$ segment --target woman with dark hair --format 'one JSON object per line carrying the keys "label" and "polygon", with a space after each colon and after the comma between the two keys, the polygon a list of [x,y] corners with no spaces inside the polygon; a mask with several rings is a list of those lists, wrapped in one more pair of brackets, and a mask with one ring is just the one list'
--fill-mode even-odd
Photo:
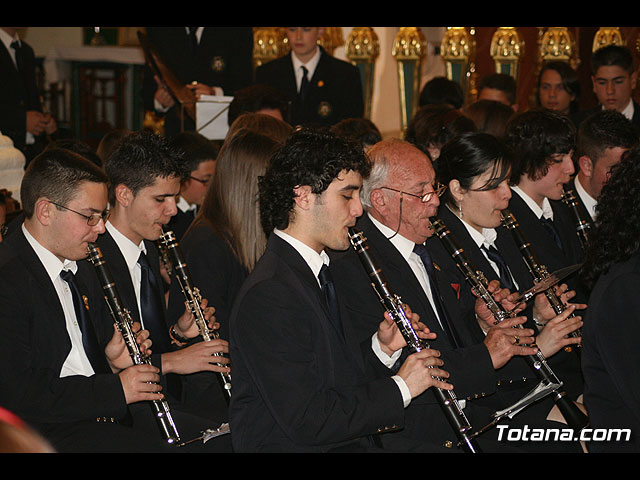
{"label": "woman with dark hair", "polygon": [[575,114],[579,109],[579,103],[580,85],[577,73],[567,62],[561,61],[552,61],[544,64],[539,74],[536,92],[537,92],[536,98],[538,106],[550,110],[566,115]]}
{"label": "woman with dark hair", "polygon": [[623,434],[629,433],[631,439],[614,437],[605,441],[594,441],[590,446],[591,452],[640,452],[640,377],[636,374],[640,360],[637,338],[640,333],[638,285],[640,281],[640,150],[636,148],[624,154],[621,162],[612,169],[611,176],[603,188],[596,207],[597,219],[590,240],[590,246],[586,253],[583,275],[587,284],[593,288],[589,301],[589,309],[585,319],[583,342],[582,366],[585,382],[585,403],[589,412],[591,427],[600,429],[619,428],[626,429]]}
{"label": "woman with dark hair", "polygon": [[[511,197],[509,183],[511,160],[509,153],[498,139],[486,133],[470,133],[461,135],[443,146],[438,162],[437,179],[448,187],[441,200],[438,216],[463,250],[472,268],[482,272],[488,281],[499,280],[501,286],[510,290],[524,292],[533,286],[533,279],[512,236],[501,224],[501,213],[507,206]],[[563,382],[565,390],[574,401],[582,392],[582,380],[578,358],[562,349],[566,346],[578,343],[580,338],[567,338],[568,334],[583,325],[580,317],[568,318],[576,307],[572,306],[560,315],[555,315],[544,294],[538,294],[524,312],[529,319],[524,326],[537,332],[535,343],[547,359],[550,366]],[[497,393],[505,408],[526,395],[539,381],[534,372],[522,357],[514,357],[503,367],[496,371]],[[528,424],[538,424],[550,421],[566,423],[550,395],[518,413],[518,418]],[[431,251],[433,259],[442,272],[457,271],[450,254],[438,240],[426,243]],[[470,326],[478,342],[482,341],[490,326],[479,321]],[[554,448],[578,449],[577,445],[562,445],[555,444]],[[574,296],[573,292],[567,292],[562,296],[566,301]],[[488,398],[477,403],[496,402],[496,399]]]}
{"label": "woman with dark hair", "polygon": [[[439,216],[464,249],[474,267],[482,271],[488,280],[498,279],[502,286],[512,291],[525,291],[533,286],[533,279],[511,234],[501,226],[502,211],[507,207],[512,194],[508,182],[511,166],[511,159],[505,147],[493,136],[481,132],[462,135],[448,143],[442,149],[438,167],[438,180],[449,188],[442,197],[443,204],[439,210]],[[579,317],[563,323],[565,315],[555,317],[544,295],[539,294],[529,313],[539,322],[547,324],[550,328],[538,328],[537,344],[548,359],[565,346],[578,343],[580,338],[566,338],[567,334],[581,326]],[[574,293],[569,291],[565,297],[572,298]],[[438,253],[439,258],[443,256],[443,251]]]}

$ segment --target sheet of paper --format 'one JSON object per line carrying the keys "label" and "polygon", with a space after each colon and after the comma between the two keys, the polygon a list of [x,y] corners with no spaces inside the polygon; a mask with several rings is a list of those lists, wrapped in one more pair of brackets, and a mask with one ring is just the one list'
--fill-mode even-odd
{"label": "sheet of paper", "polygon": [[223,140],[227,134],[228,128],[228,109],[233,97],[229,96],[218,96],[202,95],[200,99],[196,104],[196,128],[198,132],[207,138],[214,140]]}

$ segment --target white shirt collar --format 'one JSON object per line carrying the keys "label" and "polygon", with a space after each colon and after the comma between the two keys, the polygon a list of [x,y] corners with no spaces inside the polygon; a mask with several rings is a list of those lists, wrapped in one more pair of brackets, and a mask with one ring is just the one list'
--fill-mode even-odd
{"label": "white shirt collar", "polygon": [[181,195],[177,203],[177,207],[183,212],[186,212],[194,210],[198,207],[195,204],[191,204],[185,200]]}
{"label": "white shirt collar", "polygon": [[323,265],[329,265],[329,256],[324,250],[319,253],[304,243],[288,234],[278,229],[274,229],[273,233],[280,237],[292,246],[303,258],[310,268],[317,279]]}
{"label": "white shirt collar", "polygon": [[481,233],[470,225],[462,217],[461,221],[463,225],[467,230],[471,237],[477,245],[478,247],[482,247],[482,245],[491,246],[495,247],[495,241],[497,237],[496,229],[483,228]]}
{"label": "white shirt collar", "polygon": [[[627,105],[621,112],[627,119],[632,120],[634,113],[634,106],[633,99],[630,99],[628,104]],[[603,105],[602,107],[603,111],[605,108]]]}
{"label": "white shirt collar", "polygon": [[525,202],[533,212],[537,218],[541,218],[543,216],[548,219],[553,220],[553,211],[550,203],[547,197],[544,198],[542,208],[527,194],[523,190],[517,186],[511,186],[511,189],[519,194],[520,196]]}
{"label": "white shirt collar", "polygon": [[584,188],[579,180],[579,178],[576,174],[575,181],[576,193],[580,198],[583,202],[587,211],[594,220],[596,217],[596,213],[595,208],[597,204],[597,200],[592,197]]}
{"label": "white shirt collar", "polygon": [[[197,27],[196,32],[196,37],[198,42],[200,42],[200,41],[204,27]],[[191,27],[184,27],[188,35],[189,33],[189,28]]]}
{"label": "white shirt collar", "polygon": [[140,256],[140,252],[144,252],[146,255],[146,247],[143,239],[138,246],[120,232],[109,220],[106,224],[106,229],[107,229],[118,246],[122,254],[129,269],[132,270],[137,263]]}
{"label": "white shirt collar", "polygon": [[28,242],[34,250],[44,267],[52,282],[54,282],[59,275],[64,270],[70,270],[74,275],[77,271],[77,265],[75,261],[69,260],[62,262],[51,252],[37,241],[26,228],[24,224],[22,224],[22,230]]}
{"label": "white shirt collar", "polygon": [[0,28],[0,39],[8,51],[15,64],[15,50],[11,47],[11,43],[16,40],[20,42],[17,32],[14,38],[4,30]]}
{"label": "white shirt collar", "polygon": [[381,232],[396,248],[405,259],[408,260],[413,251],[415,244],[414,242],[399,234],[396,234],[395,230],[393,230],[376,219],[368,213],[367,214],[374,224]]}
{"label": "white shirt collar", "polygon": [[303,64],[297,56],[292,52],[291,56],[294,70],[296,76],[296,80],[299,88],[302,77],[302,72],[300,67],[304,65],[308,71],[308,78],[310,82],[321,57],[321,51],[319,47],[316,47],[316,51],[314,55],[308,62]]}

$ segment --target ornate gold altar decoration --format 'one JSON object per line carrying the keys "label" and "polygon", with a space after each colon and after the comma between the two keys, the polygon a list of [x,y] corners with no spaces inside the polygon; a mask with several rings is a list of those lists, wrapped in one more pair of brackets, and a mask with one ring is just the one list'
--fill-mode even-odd
{"label": "ornate gold altar decoration", "polygon": [[572,32],[566,27],[548,27],[542,35],[539,46],[539,62],[542,64],[549,61],[563,61],[568,62],[575,70],[578,66],[579,62],[576,45]]}
{"label": "ornate gold altar decoration", "polygon": [[361,79],[363,84],[363,89],[365,109],[365,118],[371,119],[371,113],[372,95],[374,84],[374,80],[375,62],[379,54],[379,41],[377,35],[372,27],[354,27],[347,40],[345,53],[350,62],[360,70]]}
{"label": "ornate gold altar decoration", "polygon": [[331,55],[333,55],[336,48],[344,45],[345,43],[342,30],[342,27],[323,27],[325,28],[323,37],[319,40],[319,44]]}
{"label": "ornate gold altar decoration", "polygon": [[288,45],[286,41],[286,36],[283,27],[253,27],[253,33],[254,37],[253,58],[254,68],[282,56],[288,52]]}
{"label": "ornate gold altar decoration", "polygon": [[475,49],[476,45],[474,28],[460,27],[447,27],[441,45],[441,55],[445,63],[446,78],[458,82],[467,101],[472,101],[477,97],[475,59]]}
{"label": "ornate gold altar decoration", "polygon": [[625,42],[619,27],[599,27],[598,31],[594,35],[593,45],[592,50],[594,52],[600,48],[609,45],[617,45],[624,46]]}
{"label": "ornate gold altar decoration", "polygon": [[395,37],[392,49],[392,56],[397,60],[400,99],[401,105],[401,121],[403,133],[405,131],[414,111],[418,105],[421,74],[423,61],[427,54],[427,42],[423,33],[419,27],[401,27]]}
{"label": "ornate gold altar decoration", "polygon": [[501,73],[510,75],[518,80],[518,71],[520,58],[524,55],[524,42],[520,37],[515,27],[499,27],[493,35],[490,47],[490,55],[494,60],[496,73]]}

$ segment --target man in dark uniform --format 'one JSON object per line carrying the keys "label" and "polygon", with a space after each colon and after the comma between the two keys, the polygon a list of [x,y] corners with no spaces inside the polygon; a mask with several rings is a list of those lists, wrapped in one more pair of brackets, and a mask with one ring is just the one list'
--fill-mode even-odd
{"label": "man in dark uniform", "polygon": [[287,36],[292,53],[260,66],[256,71],[256,83],[268,84],[287,94],[291,103],[290,118],[286,120],[293,125],[333,125],[344,119],[362,117],[364,113],[364,103],[361,79],[358,69],[352,65],[329,55],[318,43],[324,32],[323,27],[287,27]]}
{"label": "man in dark uniform", "polygon": [[593,90],[600,104],[593,108],[579,112],[572,117],[573,122],[577,126],[593,113],[603,109],[615,110],[625,115],[640,132],[640,105],[632,99],[632,95],[637,83],[637,74],[632,52],[626,46],[609,45],[599,49],[592,54],[591,65]]}
{"label": "man in dark uniform", "polygon": [[630,120],[616,110],[600,110],[583,121],[578,130],[575,161],[578,168],[577,174],[573,177],[569,184],[575,195],[584,218],[591,224],[595,221],[596,215],[595,209],[599,195],[610,174],[611,168],[619,162],[623,153],[637,145],[639,140],[637,131]]}
{"label": "man in dark uniform", "polygon": [[[108,315],[102,293],[77,277],[87,255],[87,246],[105,229],[104,222],[107,217],[107,177],[98,167],[76,154],[65,149],[49,149],[34,159],[26,171],[21,189],[25,220],[0,246],[0,322],[3,332],[0,338],[0,403],[13,411],[38,431],[60,452],[141,452],[162,451],[165,447],[159,434],[150,435],[130,426],[126,421],[128,408],[144,401],[160,399],[158,383],[158,369],[150,365],[133,366],[119,332],[114,332],[112,323],[101,321]],[[150,346],[147,342],[140,347],[142,352]]]}
{"label": "man in dark uniform", "polygon": [[25,168],[34,156],[41,152],[46,144],[46,135],[54,133],[57,129],[56,121],[50,115],[43,113],[39,92],[36,84],[35,57],[33,49],[18,36],[18,27],[0,27],[0,86],[0,131],[11,138],[15,146],[25,154]]}
{"label": "man in dark uniform", "polygon": [[[147,27],[146,31],[150,42],[154,45],[163,61],[179,80],[193,90],[197,98],[201,95],[218,95],[233,96],[236,91],[251,85],[253,78],[252,54],[253,48],[253,33],[251,27]],[[176,104],[175,100],[154,76],[153,72],[147,67],[144,74],[143,91],[145,110],[154,111],[165,118],[165,133],[169,138],[183,129],[180,115],[180,106]],[[184,119],[184,130],[194,130],[195,123],[185,114]]]}
{"label": "man in dark uniform", "polygon": [[[260,185],[260,210],[265,230],[271,232],[266,251],[248,278],[238,296],[230,319],[234,390],[230,411],[234,448],[238,452],[276,451],[283,452],[376,451],[376,433],[397,430],[403,426],[405,406],[415,397],[431,386],[450,388],[430,375],[449,375],[438,368],[440,362],[435,351],[427,349],[408,357],[395,376],[372,374],[384,365],[374,353],[375,348],[393,363],[396,359],[394,353],[405,344],[393,323],[379,315],[380,328],[362,344],[362,350],[350,349],[353,338],[352,326],[327,274],[331,268],[326,248],[343,249],[348,247],[347,229],[362,212],[358,191],[368,171],[368,162],[358,144],[349,145],[332,135],[302,130],[293,134],[274,158]],[[437,447],[423,446],[423,450],[433,450]]]}

